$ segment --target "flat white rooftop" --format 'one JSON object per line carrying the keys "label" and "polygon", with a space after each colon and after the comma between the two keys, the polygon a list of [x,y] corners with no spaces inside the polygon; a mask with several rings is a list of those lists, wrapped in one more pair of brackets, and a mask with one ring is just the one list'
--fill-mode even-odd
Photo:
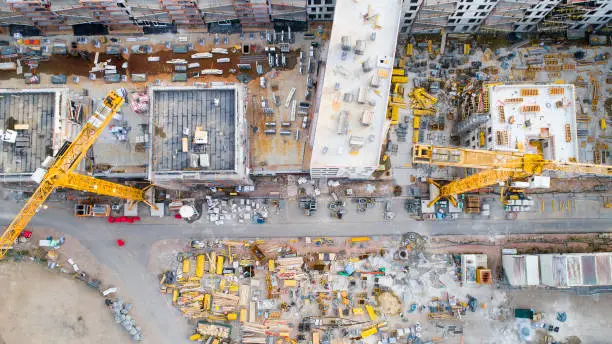
{"label": "flat white rooftop", "polygon": [[[401,9],[401,0],[364,0],[357,2],[350,0],[337,0],[331,36],[328,45],[328,51],[320,98],[318,104],[318,112],[315,116],[314,140],[311,164],[311,174],[315,177],[327,176],[331,177],[368,178],[377,167],[385,132],[388,127],[386,112]],[[374,77],[378,85],[374,88],[372,81]],[[364,69],[364,63],[369,67]],[[343,36],[345,45],[343,50]]]}
{"label": "flat white rooftop", "polygon": [[578,158],[576,110],[574,86],[569,84],[556,84],[544,85],[522,84],[520,85],[505,85],[491,86],[489,90],[490,99],[491,131],[489,136],[491,141],[487,143],[487,147],[496,150],[519,150],[522,146],[527,153],[537,153],[537,147],[529,142],[540,141],[545,158],[558,161],[565,162]]}

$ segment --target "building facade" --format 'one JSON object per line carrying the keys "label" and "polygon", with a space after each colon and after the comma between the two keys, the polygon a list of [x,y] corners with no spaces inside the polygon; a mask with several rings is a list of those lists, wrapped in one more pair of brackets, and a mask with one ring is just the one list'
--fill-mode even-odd
{"label": "building facade", "polygon": [[336,3],[336,0],[307,0],[307,10],[308,20],[312,21],[315,20],[332,21],[334,16],[334,12]]}
{"label": "building facade", "polygon": [[[610,23],[612,12],[612,2],[604,0],[591,1],[573,0],[403,0],[402,7],[402,17],[399,35],[438,33],[443,29],[450,33],[501,32],[527,32],[539,30],[544,31],[551,27],[555,27],[561,30],[591,28],[595,30],[601,29]],[[307,0],[307,5],[308,20],[333,20],[333,16],[336,0]]]}
{"label": "building facade", "polygon": [[206,31],[210,24],[229,25],[239,24],[244,31],[259,31],[272,29],[275,22],[292,22],[305,23],[307,19],[307,0],[140,0],[0,0],[0,25],[22,25],[34,27],[44,34],[68,33],[74,26],[91,24],[102,25],[110,31],[130,31],[137,32],[149,27],[155,28],[169,27],[199,31]]}
{"label": "building facade", "polygon": [[[156,27],[171,26],[179,28],[205,30],[209,24],[231,25],[239,22],[242,29],[247,31],[271,29],[275,21],[288,22],[333,21],[337,0],[54,0],[0,0],[0,25],[25,25],[37,27],[41,32],[50,34],[72,30],[73,25],[92,23],[100,23],[112,30],[137,30],[142,27]],[[612,17],[612,2],[606,0],[402,0],[400,35],[441,33],[443,29],[449,33],[561,31],[570,30],[601,30],[609,27]]]}
{"label": "building facade", "polygon": [[[334,23],[326,51],[320,71],[316,98],[314,104],[315,111],[311,125],[310,142],[312,149],[310,165],[310,173],[312,178],[334,178],[369,179],[379,166],[382,146],[385,140],[389,125],[386,115],[387,111],[387,101],[390,91],[391,77],[399,27],[400,0],[381,2],[377,0],[363,0],[357,3],[350,0],[337,0],[337,10],[334,15]],[[364,13],[372,14],[364,19]]]}

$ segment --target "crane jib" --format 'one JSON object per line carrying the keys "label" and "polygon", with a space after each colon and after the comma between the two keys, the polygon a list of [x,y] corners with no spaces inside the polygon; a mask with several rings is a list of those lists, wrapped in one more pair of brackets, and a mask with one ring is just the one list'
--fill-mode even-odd
{"label": "crane jib", "polygon": [[139,202],[143,202],[156,209],[155,205],[147,201],[145,191],[151,188],[151,185],[142,190],[126,185],[118,184],[73,172],[85,154],[123,104],[127,94],[124,89],[120,89],[116,92],[111,92],[104,99],[72,142],[66,140],[55,155],[55,159],[47,158],[43,164],[43,168],[36,169],[41,180],[33,179],[39,183],[38,187],[11,223],[0,236],[0,259],[4,256],[41,206],[55,188],[62,187],[130,200],[132,206]]}

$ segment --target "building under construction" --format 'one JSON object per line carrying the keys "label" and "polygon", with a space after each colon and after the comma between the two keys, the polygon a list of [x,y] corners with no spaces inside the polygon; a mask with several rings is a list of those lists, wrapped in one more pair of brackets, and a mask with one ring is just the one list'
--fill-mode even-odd
{"label": "building under construction", "polygon": [[245,110],[246,91],[243,87],[225,84],[208,88],[198,87],[153,87],[149,89],[151,103],[150,136],[152,140],[148,177],[155,185],[164,185],[176,187],[199,184],[214,185],[239,185],[248,183],[247,161],[248,155]]}
{"label": "building under construction", "polygon": [[336,6],[335,21],[329,42],[326,64],[321,68],[319,86],[315,106],[316,110],[311,128],[312,154],[310,170],[312,178],[337,178],[368,179],[378,167],[383,143],[390,124],[386,118],[387,104],[390,88],[399,20],[400,1],[390,1],[383,3],[373,0],[356,3],[350,0],[338,0]]}
{"label": "building under construction", "polygon": [[75,121],[70,119],[68,108],[67,90],[63,89],[44,89],[18,90],[0,89],[0,145],[2,152],[0,156],[0,177],[3,182],[12,182],[29,181],[29,177],[39,168],[47,156],[53,156],[60,148],[65,140],[69,140],[78,132],[80,125]]}
{"label": "building under construction", "polygon": [[489,108],[489,113],[471,115],[466,119],[458,123],[457,130],[463,146],[475,149],[488,149],[500,151],[520,151],[543,154],[545,159],[565,162],[578,160],[576,110],[574,85],[568,84],[539,85],[531,84],[522,84],[520,85],[502,85],[488,86]]}

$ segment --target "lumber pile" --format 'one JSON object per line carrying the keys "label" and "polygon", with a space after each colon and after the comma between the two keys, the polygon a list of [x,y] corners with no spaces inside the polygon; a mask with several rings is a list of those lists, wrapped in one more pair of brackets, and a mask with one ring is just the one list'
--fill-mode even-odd
{"label": "lumber pile", "polygon": [[265,325],[259,323],[249,322],[245,322],[241,327],[242,331],[248,334],[252,334],[265,336],[267,331],[269,330],[269,327]]}
{"label": "lumber pile", "polygon": [[234,308],[238,305],[240,301],[240,297],[235,295],[222,293],[220,292],[214,292],[213,295],[213,304],[214,308]]}
{"label": "lumber pile", "polygon": [[231,332],[231,327],[226,325],[206,322],[199,322],[197,326],[197,332],[204,336],[226,339],[230,338]]}
{"label": "lumber pile", "polygon": [[275,274],[278,278],[283,280],[294,279],[299,279],[306,276],[303,273],[302,267],[304,263],[303,257],[289,257],[287,258],[278,258],[276,261],[276,268],[282,272]]}

